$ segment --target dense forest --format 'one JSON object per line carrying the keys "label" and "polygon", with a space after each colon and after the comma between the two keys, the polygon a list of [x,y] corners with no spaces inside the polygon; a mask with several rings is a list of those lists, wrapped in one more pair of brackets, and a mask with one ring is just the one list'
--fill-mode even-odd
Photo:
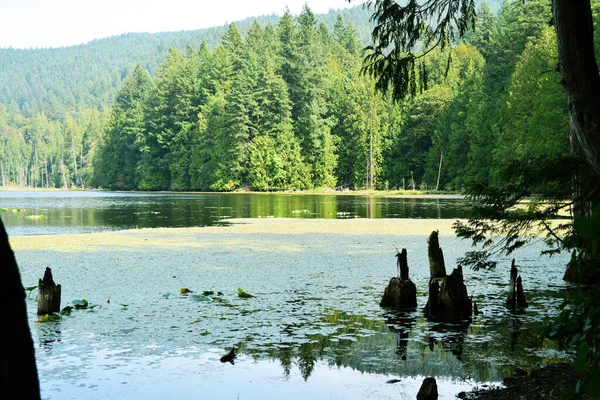
{"label": "dense forest", "polygon": [[[0,171],[4,187],[97,187],[127,190],[202,190],[227,191],[242,188],[265,191],[322,187],[395,189],[460,190],[468,184],[501,182],[506,165],[530,159],[556,160],[569,151],[567,102],[557,70],[556,40],[553,28],[548,26],[552,13],[548,1],[506,2],[500,7],[478,6],[476,29],[453,48],[437,49],[417,63],[418,86],[412,97],[396,102],[374,90],[374,82],[361,71],[365,32],[369,32],[368,11],[358,7],[317,17],[306,6],[297,18],[286,12],[282,18],[266,17],[210,30],[192,40],[182,32],[170,34],[180,40],[158,58],[164,38],[149,46],[136,46],[137,35],[129,35],[65,49],[1,50],[0,57],[2,80],[0,99]],[[46,71],[43,63],[23,61],[34,55],[52,57],[63,54],[69,61],[85,67]],[[132,41],[131,46],[118,46],[120,53],[108,69],[99,60],[115,40]],[[16,65],[29,64],[25,84],[18,79]],[[596,22],[598,18],[598,1],[593,2]],[[60,92],[52,82],[65,82]]]}

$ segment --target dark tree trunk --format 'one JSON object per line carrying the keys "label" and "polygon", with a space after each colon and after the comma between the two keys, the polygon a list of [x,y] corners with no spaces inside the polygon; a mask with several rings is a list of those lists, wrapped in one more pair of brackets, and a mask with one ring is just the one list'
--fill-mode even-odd
{"label": "dark tree trunk", "polygon": [[45,271],[43,279],[39,279],[38,292],[38,309],[37,314],[40,315],[52,314],[60,311],[61,295],[61,286],[54,283],[51,270],[48,266]]}
{"label": "dark tree trunk", "polygon": [[559,65],[563,85],[567,94],[570,119],[570,136],[571,142],[575,149],[579,149],[594,173],[597,187],[600,179],[600,78],[597,64],[594,53],[593,33],[594,29],[591,8],[589,0],[553,0],[553,19],[557,37]]}
{"label": "dark tree trunk", "polygon": [[0,399],[30,399],[35,400],[40,399],[39,384],[35,360],[34,349],[27,318],[25,298],[25,291],[23,287],[15,258],[8,241],[8,236],[0,219],[0,311],[3,321],[0,331]]}
{"label": "dark tree trunk", "polygon": [[442,278],[446,276],[445,264],[442,250],[439,245],[438,231],[433,231],[430,236],[428,240],[428,255],[430,267],[430,278]]}
{"label": "dark tree trunk", "polygon": [[509,292],[508,297],[506,302],[506,306],[511,309],[514,310],[522,309],[528,307],[522,284],[521,278],[515,265],[515,261],[513,258],[511,267],[510,284]]}

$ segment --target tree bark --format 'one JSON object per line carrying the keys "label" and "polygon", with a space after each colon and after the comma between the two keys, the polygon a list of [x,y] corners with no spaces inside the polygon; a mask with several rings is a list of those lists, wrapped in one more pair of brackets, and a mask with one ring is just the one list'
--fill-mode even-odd
{"label": "tree bark", "polygon": [[597,64],[594,53],[593,33],[594,29],[591,8],[589,0],[553,0],[553,17],[558,46],[559,68],[562,78],[562,83],[567,94],[570,119],[570,138],[573,148],[580,149],[584,158],[594,173],[597,187],[600,179],[600,78]]}
{"label": "tree bark", "polygon": [[37,315],[43,315],[50,314],[60,311],[61,293],[61,286],[54,283],[51,270],[48,266],[45,271],[43,279],[39,279],[38,292],[38,308]]}
{"label": "tree bark", "polygon": [[0,313],[3,319],[2,327],[0,331],[0,399],[30,399],[35,400],[40,399],[39,384],[35,359],[34,348],[28,323],[25,299],[25,293],[14,254],[10,247],[7,234],[0,219]]}
{"label": "tree bark", "polygon": [[445,264],[442,250],[439,245],[438,232],[434,230],[430,235],[428,242],[428,255],[430,267],[430,278],[442,278],[446,276]]}

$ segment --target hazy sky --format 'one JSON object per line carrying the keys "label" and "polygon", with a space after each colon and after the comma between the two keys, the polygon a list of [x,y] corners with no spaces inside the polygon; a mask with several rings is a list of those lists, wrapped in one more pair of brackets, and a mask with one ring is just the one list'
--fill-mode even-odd
{"label": "hazy sky", "polygon": [[[305,3],[316,13],[327,12],[330,8],[337,9],[351,6],[344,0],[179,0],[0,0],[0,47],[28,48],[33,47],[56,47],[73,45],[88,42],[92,40],[129,32],[152,32],[190,30],[211,27],[253,16],[276,13],[280,15],[287,4],[293,14],[298,14]],[[350,5],[356,5],[361,3],[356,0]]]}

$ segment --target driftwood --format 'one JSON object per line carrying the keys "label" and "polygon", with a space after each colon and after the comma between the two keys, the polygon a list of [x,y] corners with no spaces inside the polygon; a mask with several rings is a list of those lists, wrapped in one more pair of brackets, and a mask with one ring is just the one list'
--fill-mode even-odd
{"label": "driftwood", "polygon": [[52,314],[60,311],[61,295],[61,286],[54,283],[51,270],[48,266],[45,271],[43,279],[39,279],[38,290],[38,307],[37,314],[40,315]]}
{"label": "driftwood", "polygon": [[417,306],[416,293],[416,285],[409,279],[409,270],[407,260],[407,254],[406,249],[402,249],[402,252],[398,252],[396,256],[398,258],[397,262],[399,274],[401,276],[392,278],[385,290],[380,305],[382,307],[390,307],[397,309],[413,308]]}
{"label": "driftwood", "polygon": [[0,315],[2,315],[3,323],[0,332],[0,399],[29,399],[36,400],[40,399],[39,384],[35,359],[33,343],[27,317],[25,294],[20,275],[13,251],[10,247],[7,234],[0,219]]}
{"label": "driftwood", "polygon": [[446,276],[445,264],[442,250],[439,245],[438,231],[433,231],[429,237],[428,242],[428,255],[430,267],[430,278],[442,278]]}
{"label": "driftwood", "polygon": [[521,278],[515,265],[515,261],[513,258],[511,266],[510,285],[508,297],[506,303],[507,307],[513,310],[517,310],[528,307],[522,284]]}

